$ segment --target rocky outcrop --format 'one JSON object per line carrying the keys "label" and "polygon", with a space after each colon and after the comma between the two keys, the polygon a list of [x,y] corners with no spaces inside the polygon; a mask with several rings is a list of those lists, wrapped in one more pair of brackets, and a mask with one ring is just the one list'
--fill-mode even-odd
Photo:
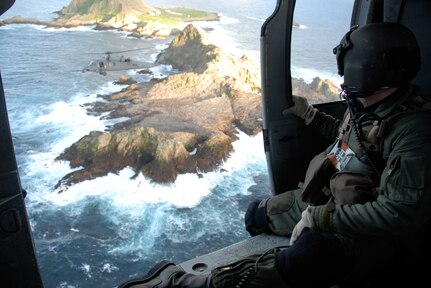
{"label": "rocky outcrop", "polygon": [[[254,62],[245,55],[238,59],[234,59],[231,55],[225,53],[219,48],[214,45],[208,43],[204,31],[189,24],[180,35],[175,38],[170,45],[157,59],[157,63],[164,63],[173,65],[176,68],[191,74],[198,74],[191,78],[200,78],[192,85],[192,89],[207,90],[206,83],[217,83],[223,86],[216,89],[228,94],[230,89],[234,89],[249,92],[260,93],[260,75],[258,63]],[[202,55],[197,57],[195,55]]]}
{"label": "rocky outcrop", "polygon": [[[132,83],[119,92],[109,95],[101,95],[104,101],[88,104],[88,111],[93,114],[111,118],[128,117],[127,121],[120,122],[104,132],[95,131],[85,136],[62,153],[57,159],[70,161],[71,166],[78,169],[63,178],[58,185],[69,185],[74,183],[117,172],[126,167],[132,167],[137,174],[142,173],[147,177],[158,183],[172,183],[179,174],[213,171],[229,156],[233,149],[232,142],[236,140],[237,128],[250,135],[254,135],[261,131],[261,118],[262,106],[260,94],[260,76],[258,64],[246,57],[235,58],[205,40],[205,32],[189,24],[157,58],[157,62],[170,64],[181,72],[161,80],[155,79],[149,82]],[[297,94],[311,97],[322,94],[326,97],[336,97],[329,81],[316,78],[310,85],[300,80],[293,81]],[[122,78],[121,82],[126,83],[132,79]]]}
{"label": "rocky outcrop", "polygon": [[14,24],[30,24],[48,26],[50,23],[50,21],[47,21],[39,20],[35,18],[27,18],[20,16],[16,16],[9,18],[1,21],[1,22],[3,25]]}
{"label": "rocky outcrop", "polygon": [[311,103],[319,103],[339,100],[340,88],[336,86],[333,82],[327,79],[324,80],[316,76],[312,81],[312,82],[308,84],[301,79],[292,79],[292,94],[296,95],[305,96],[309,99]]}
{"label": "rocky outcrop", "polygon": [[128,85],[137,83],[136,80],[135,80],[130,77],[124,76],[125,75],[121,76],[117,81],[114,81],[114,84],[119,85]]}

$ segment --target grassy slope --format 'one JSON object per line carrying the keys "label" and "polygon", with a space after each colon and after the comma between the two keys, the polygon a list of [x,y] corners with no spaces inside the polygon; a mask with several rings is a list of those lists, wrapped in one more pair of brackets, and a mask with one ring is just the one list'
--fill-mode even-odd
{"label": "grassy slope", "polygon": [[168,9],[159,8],[162,14],[153,16],[149,15],[143,15],[141,18],[143,22],[152,21],[157,21],[161,23],[170,24],[175,24],[180,22],[195,21],[204,21],[217,20],[218,18],[217,14],[215,13],[208,12],[191,9],[180,7],[175,8],[166,8]]}

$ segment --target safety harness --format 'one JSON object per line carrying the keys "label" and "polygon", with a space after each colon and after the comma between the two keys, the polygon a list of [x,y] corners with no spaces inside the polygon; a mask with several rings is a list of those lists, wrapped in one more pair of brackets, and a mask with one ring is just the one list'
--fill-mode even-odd
{"label": "safety harness", "polygon": [[[392,127],[395,122],[402,117],[420,111],[431,110],[431,101],[418,94],[418,95],[409,99],[397,107],[386,116],[387,117],[381,118],[373,113],[365,113],[356,120],[351,119],[350,113],[346,116],[344,121],[339,130],[339,139],[341,139],[341,143],[347,143],[348,131],[353,127],[355,135],[356,136],[360,147],[359,151],[353,151],[362,162],[368,162],[379,176],[380,176],[385,165],[385,161],[383,155],[383,145],[385,137]],[[363,135],[362,123],[370,118],[374,119],[371,128],[366,135]]]}
{"label": "safety harness", "polygon": [[[321,205],[327,202],[329,198],[333,197],[341,204],[349,204],[367,202],[377,195],[377,189],[385,164],[383,149],[384,139],[396,121],[405,115],[425,110],[431,111],[431,101],[418,95],[407,100],[383,117],[379,117],[374,113],[370,112],[361,114],[347,112],[342,123],[339,128],[337,140],[329,151],[324,151],[313,158],[307,170],[303,186],[302,200],[313,205]],[[348,163],[354,157],[360,161],[366,169],[371,169],[367,175],[353,171],[344,170]],[[363,121],[373,121],[370,129],[363,131]],[[355,137],[359,147],[350,147],[351,137]]]}

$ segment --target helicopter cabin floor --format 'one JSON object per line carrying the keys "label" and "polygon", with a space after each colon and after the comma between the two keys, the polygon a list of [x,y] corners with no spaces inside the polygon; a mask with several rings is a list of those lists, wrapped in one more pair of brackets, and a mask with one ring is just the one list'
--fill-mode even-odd
{"label": "helicopter cabin floor", "polygon": [[178,265],[188,273],[199,275],[200,274],[207,274],[216,267],[223,266],[237,261],[242,258],[255,253],[261,253],[275,247],[284,246],[289,245],[290,238],[266,234],[261,234],[250,238],[231,245],[210,253],[196,257],[196,258],[183,262]]}

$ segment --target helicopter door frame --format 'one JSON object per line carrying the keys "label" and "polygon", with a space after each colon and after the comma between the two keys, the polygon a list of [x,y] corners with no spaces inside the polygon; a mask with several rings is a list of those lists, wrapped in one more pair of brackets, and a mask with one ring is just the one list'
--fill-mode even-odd
{"label": "helicopter door frame", "polygon": [[[312,158],[327,147],[330,143],[305,126],[302,120],[292,115],[283,116],[283,110],[293,105],[292,98],[291,51],[291,40],[296,0],[278,0],[277,8],[273,15],[263,24],[261,31],[261,66],[263,121],[263,130],[264,146],[268,168],[269,180],[272,194],[276,195],[298,187],[298,183],[303,182],[307,167]],[[334,102],[315,105],[319,110],[340,118],[346,109],[342,101]]]}
{"label": "helicopter door frame", "polygon": [[0,281],[3,287],[43,287],[42,281],[37,261],[31,230],[24,200],[24,192],[21,186],[9,123],[5,98],[1,76],[0,73],[0,171],[0,249],[1,253],[0,264]]}
{"label": "helicopter door frame", "polygon": [[[263,120],[263,138],[271,189],[273,194],[278,194],[288,189],[290,185],[287,183],[283,183],[283,178],[279,171],[285,171],[288,175],[290,170],[286,163],[292,163],[292,156],[295,155],[289,153],[291,146],[295,146],[294,136],[285,131],[286,125],[286,118],[282,113],[284,109],[292,105],[292,87],[290,65],[290,53],[293,18],[296,0],[278,0],[276,8],[273,14],[266,20],[261,29],[261,43],[260,47],[261,65],[261,85]],[[285,97],[276,97],[271,95],[285,95]],[[285,145],[279,145],[282,141]],[[299,122],[293,125],[298,126]],[[296,119],[292,117],[292,122]]]}

